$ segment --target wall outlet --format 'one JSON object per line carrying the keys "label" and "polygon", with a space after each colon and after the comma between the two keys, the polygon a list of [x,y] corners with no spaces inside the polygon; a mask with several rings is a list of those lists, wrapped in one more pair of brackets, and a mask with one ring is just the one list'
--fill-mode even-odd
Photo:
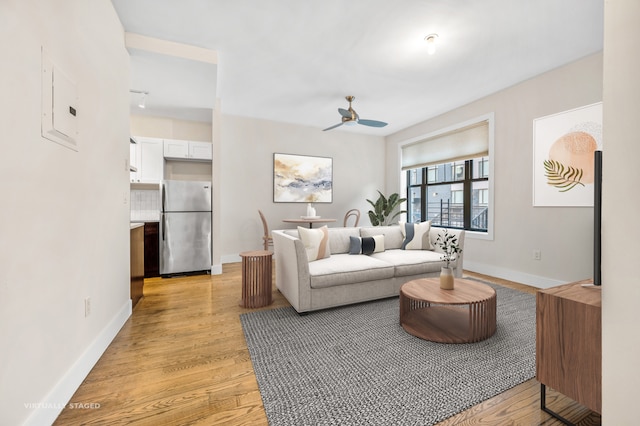
{"label": "wall outlet", "polygon": [[91,313],[91,301],[90,297],[88,297],[84,299],[85,317],[88,317]]}
{"label": "wall outlet", "polygon": [[533,259],[536,260],[541,260],[541,250],[537,249],[534,249],[533,252]]}

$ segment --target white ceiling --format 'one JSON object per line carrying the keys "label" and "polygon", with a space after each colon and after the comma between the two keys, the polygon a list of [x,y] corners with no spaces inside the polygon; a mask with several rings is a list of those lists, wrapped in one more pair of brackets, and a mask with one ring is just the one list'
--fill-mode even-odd
{"label": "white ceiling", "polygon": [[[332,130],[387,135],[602,49],[603,43],[603,0],[328,0],[316,1],[282,0],[112,0],[125,31],[218,51],[218,66],[141,51],[132,51],[132,89],[149,91],[146,113],[210,122],[216,96],[220,98],[222,113],[312,126],[320,130],[341,121],[337,107],[347,108],[346,95],[355,95],[354,108],[362,118],[389,122],[387,127],[345,126]],[[439,34],[437,53],[427,55],[424,37],[431,33]]]}

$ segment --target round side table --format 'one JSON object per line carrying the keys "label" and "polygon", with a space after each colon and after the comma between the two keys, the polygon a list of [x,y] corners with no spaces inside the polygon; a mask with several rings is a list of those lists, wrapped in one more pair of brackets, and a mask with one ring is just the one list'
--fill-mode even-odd
{"label": "round side table", "polygon": [[496,330],[496,292],[492,287],[478,282],[456,278],[454,290],[441,290],[438,278],[423,278],[410,281],[402,285],[399,298],[400,304],[400,324],[408,333],[423,339],[443,343],[465,343],[478,342],[492,336]]}
{"label": "round side table", "polygon": [[256,308],[266,306],[272,303],[272,253],[268,251],[251,251],[239,253],[242,259],[242,298],[240,306],[246,308]]}

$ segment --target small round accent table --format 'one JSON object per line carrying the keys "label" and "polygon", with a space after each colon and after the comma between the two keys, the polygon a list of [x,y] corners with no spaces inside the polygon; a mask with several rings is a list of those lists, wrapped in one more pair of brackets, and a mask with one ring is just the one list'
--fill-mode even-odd
{"label": "small round accent table", "polygon": [[246,308],[256,308],[266,306],[272,303],[272,253],[268,251],[251,251],[239,253],[242,259],[242,298],[240,306]]}
{"label": "small round accent table", "polygon": [[496,332],[496,291],[488,285],[465,279],[455,279],[454,290],[440,290],[439,278],[425,278],[411,281],[404,284],[400,290],[400,323],[404,330],[415,336],[426,340],[443,343],[466,343],[477,342],[491,337]]}

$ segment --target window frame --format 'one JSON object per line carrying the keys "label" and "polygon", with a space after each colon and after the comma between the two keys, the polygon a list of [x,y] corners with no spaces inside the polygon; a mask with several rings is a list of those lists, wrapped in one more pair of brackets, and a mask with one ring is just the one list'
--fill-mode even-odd
{"label": "window frame", "polygon": [[[402,152],[403,146],[413,144],[422,140],[434,138],[457,130],[461,130],[479,122],[486,121],[488,125],[488,159],[488,176],[487,180],[488,200],[488,210],[487,231],[465,230],[466,236],[471,239],[490,240],[494,240],[495,192],[495,153],[494,149],[495,143],[495,114],[492,112],[428,133],[422,134],[399,143],[397,147],[400,182],[399,193],[408,198],[409,184],[406,171],[402,171]],[[424,212],[426,207],[426,200],[423,193],[421,196],[421,212]],[[408,201],[403,204],[403,209],[409,210]],[[409,220],[408,213],[404,215],[405,220]],[[423,180],[426,181],[427,177],[423,175]],[[471,206],[471,202],[467,205]]]}
{"label": "window frame", "polygon": [[[482,156],[466,160],[463,162],[457,161],[407,170],[407,179],[409,183],[406,190],[408,194],[418,191],[420,195],[420,221],[428,220],[429,211],[428,198],[434,187],[449,186],[449,204],[454,210],[462,205],[462,222],[462,226],[451,225],[451,217],[447,216],[447,225],[437,224],[439,226],[475,232],[486,233],[485,229],[472,228],[474,184],[478,182],[488,182],[489,176],[473,177],[474,165],[479,168],[489,156]],[[445,177],[449,174],[446,170],[451,170],[451,180],[435,181],[430,181],[428,177],[429,171],[434,168],[439,169],[445,168]],[[407,215],[411,218],[415,217],[413,203],[408,203],[407,208]],[[410,175],[420,175],[423,179],[413,182],[409,179]],[[488,189],[482,188],[477,191],[487,191],[488,196]],[[462,175],[458,172],[461,167],[463,171]],[[489,203],[481,203],[489,208]]]}

